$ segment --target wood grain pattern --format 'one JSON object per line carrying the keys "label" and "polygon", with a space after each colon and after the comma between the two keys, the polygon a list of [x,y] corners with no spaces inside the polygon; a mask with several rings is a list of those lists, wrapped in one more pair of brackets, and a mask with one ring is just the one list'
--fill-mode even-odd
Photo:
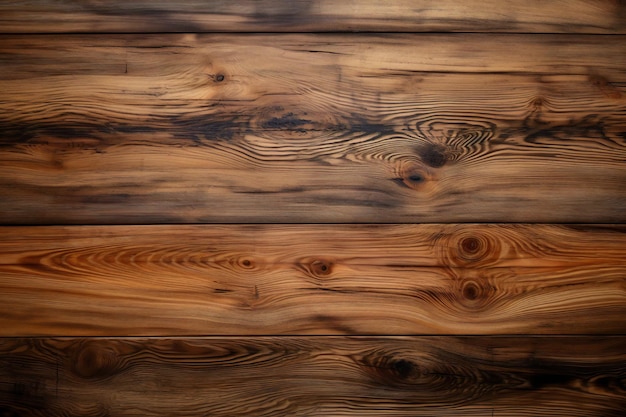
{"label": "wood grain pattern", "polygon": [[116,0],[98,1],[92,0],[56,1],[50,0],[0,1],[0,32],[37,33],[90,32],[211,32],[215,31],[238,32],[302,32],[343,31],[422,32],[426,31],[497,32],[626,33],[626,8],[623,1],[607,0],[569,0],[565,1],[517,0],[396,0],[389,2],[370,0],[239,0],[234,2],[193,0],[135,0],[131,2]]}
{"label": "wood grain pattern", "polygon": [[0,410],[3,416],[199,416],[330,416],[490,416],[620,417],[626,406],[626,337],[420,337],[364,338],[329,337],[146,339],[0,339]]}
{"label": "wood grain pattern", "polygon": [[7,224],[70,224],[338,222],[598,222],[626,222],[626,88],[626,36],[437,35],[274,35],[211,35],[3,36],[0,45],[0,222]]}
{"label": "wood grain pattern", "polygon": [[57,335],[65,336],[343,334],[626,334],[626,228],[622,226],[478,225],[267,225],[164,226],[0,227],[0,336]]}

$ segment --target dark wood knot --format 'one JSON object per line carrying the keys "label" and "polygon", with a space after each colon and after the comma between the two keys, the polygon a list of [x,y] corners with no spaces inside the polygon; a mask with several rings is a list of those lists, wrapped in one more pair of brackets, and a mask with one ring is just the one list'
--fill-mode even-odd
{"label": "dark wood knot", "polygon": [[330,262],[323,260],[316,260],[311,263],[310,268],[311,266],[311,271],[316,275],[320,276],[324,276],[329,275],[332,271],[332,265]]}
{"label": "dark wood knot", "polygon": [[244,258],[239,261],[239,265],[244,268],[247,269],[251,269],[255,266],[253,261],[252,260],[247,258]]}
{"label": "dark wood knot", "polygon": [[420,174],[416,173],[409,175],[407,179],[409,181],[412,183],[420,183],[424,181],[424,177]]}
{"label": "dark wood knot", "polygon": [[392,181],[399,185],[407,188],[416,190],[420,189],[422,185],[426,182],[426,178],[421,172],[413,170],[407,170],[407,172],[403,173],[401,177],[391,178]]}
{"label": "dark wood knot", "polygon": [[115,373],[118,368],[118,354],[112,349],[100,346],[89,345],[80,350],[73,364],[74,373],[84,378],[105,378]]}
{"label": "dark wood knot", "polygon": [[465,264],[463,263],[490,262],[497,261],[501,250],[499,242],[495,239],[487,234],[477,234],[464,233],[456,238],[456,249],[452,249],[457,263]]}
{"label": "dark wood knot", "polygon": [[498,297],[496,296],[497,288],[490,284],[487,278],[481,277],[476,277],[476,279],[465,279],[460,281],[459,286],[460,297],[459,298],[460,304],[471,310],[481,310],[489,308],[496,302]]}
{"label": "dark wood knot", "polygon": [[464,298],[468,300],[473,301],[477,300],[481,295],[482,290],[481,289],[475,282],[471,281],[469,281],[464,284],[462,288],[462,293]]}
{"label": "dark wood knot", "polygon": [[479,252],[481,247],[481,243],[477,238],[473,237],[468,237],[461,240],[460,245],[463,252],[468,254],[473,255]]}
{"label": "dark wood knot", "polygon": [[419,373],[419,369],[417,365],[411,361],[404,359],[400,359],[391,362],[391,368],[395,375],[401,379],[404,380],[408,379],[415,375]]}

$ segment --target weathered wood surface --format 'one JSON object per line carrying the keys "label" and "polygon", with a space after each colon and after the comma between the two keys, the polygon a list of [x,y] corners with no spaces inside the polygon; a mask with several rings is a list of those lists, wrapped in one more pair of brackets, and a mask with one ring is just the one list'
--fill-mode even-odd
{"label": "weathered wood surface", "polygon": [[0,227],[0,336],[53,335],[68,336],[342,334],[626,334],[626,226],[479,225],[299,225],[199,226]]}
{"label": "weathered wood surface", "polygon": [[493,32],[626,33],[626,7],[623,1],[607,0],[578,0],[556,1],[528,0],[400,0],[388,1],[366,0],[250,0],[226,1],[184,0],[173,1],[165,0],[102,1],[86,0],[62,1],[44,0],[0,1],[0,33],[135,32],[278,32],[364,31],[419,32],[430,31]]}
{"label": "weathered wood surface", "polygon": [[64,224],[342,222],[626,222],[626,36],[440,34],[436,35],[288,35],[211,35],[3,36],[0,42],[0,222],[7,224]]}
{"label": "weathered wood surface", "polygon": [[325,337],[146,339],[0,339],[0,410],[3,416],[199,416],[354,416],[482,416],[621,417],[626,406],[626,337],[608,337],[417,337],[367,338]]}

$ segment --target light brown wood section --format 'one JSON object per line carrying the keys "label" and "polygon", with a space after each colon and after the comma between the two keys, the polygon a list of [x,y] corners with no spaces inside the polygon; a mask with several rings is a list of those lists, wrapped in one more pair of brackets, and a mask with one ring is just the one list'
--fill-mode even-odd
{"label": "light brown wood section", "polygon": [[539,338],[501,337],[419,337],[367,338],[325,337],[146,339],[0,339],[0,411],[6,416],[43,416],[50,417],[74,415],[105,416],[278,416],[480,416],[621,417],[626,405],[626,358],[624,337],[545,337]]}
{"label": "light brown wood section", "polygon": [[55,335],[262,335],[285,334],[605,334],[626,332],[626,229],[622,226],[473,225],[249,225],[202,226],[8,227],[0,228],[0,336]]}
{"label": "light brown wood section", "polygon": [[0,223],[9,224],[265,223],[412,222],[586,222],[614,223],[626,221],[626,89],[626,36],[437,34],[339,35],[335,34],[187,35],[125,35],[3,36],[0,42]]}
{"label": "light brown wood section", "polygon": [[357,31],[406,32],[495,32],[626,33],[626,7],[622,1],[610,0],[506,0],[398,0],[388,1],[366,0],[250,0],[226,1],[182,0],[175,1],[163,0],[104,1],[86,0],[62,1],[40,0],[0,2],[0,32],[7,33],[125,32],[288,32]]}

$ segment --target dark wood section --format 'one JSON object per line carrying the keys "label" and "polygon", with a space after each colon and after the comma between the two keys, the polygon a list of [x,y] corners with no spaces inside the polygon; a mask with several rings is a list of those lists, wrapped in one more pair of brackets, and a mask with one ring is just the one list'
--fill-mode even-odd
{"label": "dark wood section", "polygon": [[626,407],[626,337],[405,337],[383,338],[325,337],[146,339],[0,339],[0,410],[3,416],[159,416],[166,415],[189,416],[349,416],[539,416],[564,417],[589,416],[620,417]]}
{"label": "dark wood section", "polygon": [[124,32],[303,32],[343,31],[420,32],[428,31],[493,32],[626,33],[626,6],[620,0],[579,0],[557,1],[527,0],[487,1],[473,0],[396,0],[390,2],[371,0],[249,0],[225,1],[179,0],[175,1],[135,0],[131,1],[111,0],[104,1],[86,0],[61,1],[41,0],[5,1],[0,3],[0,33]]}
{"label": "dark wood section", "polygon": [[626,220],[626,87],[626,36],[454,35],[200,35],[3,36],[0,45],[0,220],[5,224],[277,223],[403,222],[622,222]]}
{"label": "dark wood section", "polygon": [[605,334],[626,332],[626,230],[625,226],[442,225],[194,226],[0,227],[0,314],[0,336],[37,335],[154,335],[390,334]]}

